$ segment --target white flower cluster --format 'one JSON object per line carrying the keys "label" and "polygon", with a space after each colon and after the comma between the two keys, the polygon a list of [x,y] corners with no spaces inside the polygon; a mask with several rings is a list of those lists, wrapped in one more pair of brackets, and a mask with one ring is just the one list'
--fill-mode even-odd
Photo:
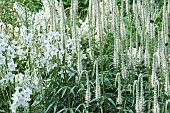
{"label": "white flower cluster", "polygon": [[[13,5],[14,15],[17,16],[17,21],[19,24],[19,26],[12,26],[11,24],[5,25],[2,23],[0,23],[0,32],[1,30],[0,39],[0,69],[2,75],[0,79],[0,86],[4,89],[9,86],[9,82],[15,85],[15,92],[12,96],[12,103],[10,108],[13,113],[17,112],[17,107],[28,107],[28,103],[31,99],[30,97],[32,93],[40,91],[40,82],[41,77],[38,76],[39,69],[46,67],[47,73],[48,73],[60,64],[63,65],[63,59],[65,62],[67,67],[71,67],[73,62],[72,61],[73,54],[72,53],[76,48],[73,47],[74,40],[68,35],[64,34],[60,35],[61,30],[57,32],[51,31],[51,25],[48,11],[42,10],[35,14],[28,11],[25,13],[27,9],[21,6],[16,2]],[[63,69],[60,69],[58,73],[59,75],[63,76]],[[62,8],[57,7],[58,13],[62,13],[58,10]],[[80,50],[80,56],[84,55]],[[71,74],[68,70],[66,70],[66,73]],[[69,30],[68,26],[66,24],[66,29]],[[22,65],[22,72],[19,70]],[[45,5],[49,5],[47,1],[47,3],[44,2]],[[5,32],[6,28],[10,32]],[[13,73],[19,72],[20,73],[15,74]],[[27,21],[28,25],[24,22]],[[60,19],[55,21],[61,21]],[[13,32],[13,27],[15,27],[14,30]],[[62,40],[63,35],[65,35]],[[45,82],[45,80],[41,82]],[[79,59],[82,60],[82,58]],[[15,79],[15,84],[14,82]]]}
{"label": "white flower cluster", "polygon": [[[39,83],[39,80],[37,74],[35,74],[31,76],[27,74],[24,74],[20,73],[16,75],[15,78],[15,85],[19,87],[26,88],[28,88],[29,86],[30,89],[38,91],[39,89],[39,85],[38,87]],[[24,72],[27,73],[29,72]]]}
{"label": "white flower cluster", "polygon": [[15,70],[17,66],[18,65],[14,62],[14,58],[16,54],[17,48],[16,41],[14,40],[9,43],[8,41],[9,37],[8,39],[9,36],[4,34],[5,33],[1,33],[0,36],[0,65],[1,75],[4,75],[2,76],[1,77],[0,83],[3,84],[4,87],[7,87],[4,85],[8,83],[9,80],[12,84],[15,76],[15,74],[14,76],[13,71],[15,71]]}
{"label": "white flower cluster", "polygon": [[39,91],[39,80],[36,74],[34,76],[24,75],[20,73],[21,74],[17,74],[15,77],[15,83],[16,89],[15,87],[15,92],[12,96],[13,103],[11,104],[10,108],[13,113],[16,113],[17,108],[21,106],[21,107],[25,107],[27,108],[29,104],[28,102],[32,99],[30,97],[32,93],[32,91],[37,92]]}
{"label": "white flower cluster", "polygon": [[[1,66],[5,64],[5,56],[3,55],[3,51],[4,52],[6,47],[7,47],[8,44],[2,39],[0,39],[0,64]],[[2,37],[2,34],[1,35]]]}
{"label": "white flower cluster", "polygon": [[[3,38],[8,36],[2,33],[0,36],[0,67],[2,75],[1,77],[2,77],[0,81],[1,87],[3,89],[4,89],[9,86],[8,82],[13,83],[15,78],[15,83],[14,83],[16,87],[15,89],[15,93],[12,96],[13,103],[11,104],[10,109],[11,109],[13,113],[15,113],[17,109],[19,106],[28,107],[28,101],[30,101],[30,95],[31,95],[33,90],[39,91],[38,88],[39,90],[38,86],[39,80],[36,74],[35,74],[32,76],[31,76],[27,74],[24,75],[20,73],[16,75],[12,73],[15,71],[16,71],[17,64],[14,62],[14,58],[18,56],[20,60],[25,59],[26,51],[25,53],[21,44],[20,46],[18,41],[13,40],[10,42],[8,42],[8,38]],[[24,72],[27,73],[29,72]]]}
{"label": "white flower cluster", "polygon": [[[18,71],[17,65],[18,66],[20,61],[25,61],[27,65],[22,66],[24,67],[29,64],[26,62],[30,62],[33,63],[33,61],[36,57],[35,55],[37,51],[36,50],[35,46],[36,42],[34,42],[34,36],[32,30],[33,32],[33,25],[32,27],[31,25],[29,30],[25,25],[22,25],[23,18],[24,19],[25,19],[24,8],[20,7],[19,7],[17,3],[14,3],[14,9],[19,16],[20,18],[16,21],[20,22],[21,27],[15,27],[14,32],[15,38],[11,32],[13,28],[12,29],[13,25],[9,24],[7,26],[2,23],[0,23],[0,72],[1,76],[0,81],[0,86],[1,90],[5,90],[6,87],[11,87],[10,84],[13,85],[15,84],[15,93],[13,94],[12,95],[12,104],[10,105],[10,109],[11,109],[13,113],[15,113],[18,107],[28,107],[28,103],[31,99],[30,97],[32,93],[32,91],[37,92],[39,91],[39,79],[41,79],[37,77],[37,70],[32,70],[31,74],[30,76],[30,71],[29,69],[25,70],[21,70],[24,71],[24,74],[18,73],[20,74],[15,74],[13,73]],[[6,30],[10,30],[7,33]],[[30,58],[28,57],[29,55],[30,53]],[[18,60],[16,63],[16,59]],[[15,83],[14,82],[15,79]]]}
{"label": "white flower cluster", "polygon": [[15,92],[12,96],[13,103],[11,104],[10,108],[12,111],[12,113],[16,113],[16,111],[19,106],[28,107],[29,103],[28,103],[31,99],[30,95],[32,94],[32,90],[31,89],[27,87],[28,88],[16,87],[15,90]]}

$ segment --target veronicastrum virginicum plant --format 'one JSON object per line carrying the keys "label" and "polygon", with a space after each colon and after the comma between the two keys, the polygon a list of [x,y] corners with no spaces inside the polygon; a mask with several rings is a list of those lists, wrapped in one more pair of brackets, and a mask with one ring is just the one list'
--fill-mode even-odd
{"label": "veronicastrum virginicum plant", "polygon": [[[73,112],[87,113],[94,112],[100,113],[115,112],[135,112],[139,113],[146,112],[151,112],[156,113],[169,111],[169,100],[170,94],[169,75],[170,60],[169,36],[170,1],[158,2],[154,0],[149,1],[147,0],[116,0],[88,0],[87,15],[84,15],[85,19],[79,16],[79,12],[81,0],[76,0],[66,1],[71,5],[65,8],[66,0],[42,0],[43,9],[36,12],[31,12],[23,3],[19,3],[11,0],[12,7],[8,8],[2,8],[4,18],[0,21],[0,86],[1,94],[0,99],[3,100],[0,104],[0,111],[5,112],[11,112],[15,113],[20,112],[52,113]],[[3,20],[10,17],[11,21],[7,22]],[[5,7],[5,2],[0,3]],[[132,92],[133,85],[133,94]]]}

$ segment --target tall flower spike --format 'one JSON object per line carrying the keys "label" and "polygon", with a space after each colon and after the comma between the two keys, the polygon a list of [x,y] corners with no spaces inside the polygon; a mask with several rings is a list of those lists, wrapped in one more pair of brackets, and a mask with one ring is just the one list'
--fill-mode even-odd
{"label": "tall flower spike", "polygon": [[139,103],[140,105],[139,100],[139,81],[137,80],[135,80],[133,86],[133,95],[134,97],[135,90],[136,88],[136,102],[135,107],[136,113],[140,113],[139,110]]}
{"label": "tall flower spike", "polygon": [[166,67],[163,71],[165,82],[165,93],[166,95],[170,95],[170,90],[169,86],[170,86],[169,80],[169,76],[168,67],[166,63]]}
{"label": "tall flower spike", "polygon": [[159,82],[160,81],[156,80],[154,82],[155,86],[154,84],[154,98],[153,96],[154,100],[154,104],[152,105],[154,105],[154,109],[153,113],[160,113],[159,102],[158,104],[158,99],[157,99],[159,95]]}
{"label": "tall flower spike", "polygon": [[[99,3],[99,1],[95,0],[96,6],[96,33],[97,31],[96,38],[96,44],[101,44],[99,43],[100,39],[100,32],[101,28],[100,23],[100,16],[101,18],[100,14]],[[99,45],[98,45],[99,47],[101,46]]]}
{"label": "tall flower spike", "polygon": [[122,77],[123,79],[127,77],[127,67],[125,65],[124,61],[121,63],[122,67],[121,65],[122,69]]}
{"label": "tall flower spike", "polygon": [[76,17],[78,5],[77,6],[78,1],[76,0],[72,0],[71,3],[71,7],[70,14],[71,22],[72,30],[71,28],[72,36],[73,44],[72,49],[72,53],[76,53],[76,49],[77,45],[76,43],[77,41],[77,37],[76,24]]}
{"label": "tall flower spike", "polygon": [[89,5],[88,14],[87,18],[88,16],[88,30],[89,44],[89,50],[90,48],[89,55],[91,60],[93,60],[93,55],[94,57],[93,50],[92,43],[92,39],[93,29],[92,31],[93,25],[93,18],[94,20],[93,14],[93,10],[96,10],[94,9],[93,8],[94,4],[93,4],[92,0],[89,0]]}
{"label": "tall flower spike", "polygon": [[51,20],[51,31],[55,32],[54,31],[56,30],[56,25],[55,27],[56,23],[55,18],[56,14],[55,7],[55,0],[50,0],[51,10],[50,8]]}
{"label": "tall flower spike", "polygon": [[139,112],[142,113],[143,113],[143,109],[144,105],[143,107],[144,103],[144,97],[143,84],[143,79],[142,74],[139,74],[139,76],[138,80],[140,83],[140,94],[139,107]]}
{"label": "tall flower spike", "polygon": [[[149,69],[150,67],[150,57],[149,50],[147,49],[145,49],[144,58],[144,65],[148,67]],[[147,48],[147,47],[146,46],[146,48]]]}
{"label": "tall flower spike", "polygon": [[117,102],[119,105],[122,104],[122,100],[121,91],[121,77],[120,73],[117,73],[118,81],[118,95]]}
{"label": "tall flower spike", "polygon": [[[65,33],[64,32],[65,32],[65,26],[64,23],[65,23],[65,15],[64,15],[64,11],[63,11],[63,3],[62,3],[62,0],[60,0],[60,2],[59,2],[59,18],[60,18],[60,24],[59,25],[60,25],[60,32],[62,35],[61,35],[61,43],[60,43],[60,48],[63,48],[61,50],[63,50],[63,55],[61,57],[63,57],[62,59],[66,59],[64,58],[65,55],[64,55],[65,53],[64,49],[65,49]],[[62,61],[62,60],[61,60]],[[62,63],[62,62],[61,62]]]}
{"label": "tall flower spike", "polygon": [[157,80],[157,75],[156,74],[157,68],[158,68],[160,64],[160,60],[159,51],[155,52],[153,55],[152,68],[151,82],[152,87],[154,87],[155,84],[154,83],[155,80]]}
{"label": "tall flower spike", "polygon": [[129,15],[129,0],[125,0],[126,8],[126,15]]}
{"label": "tall flower spike", "polygon": [[105,14],[105,4],[104,0],[98,4],[101,6],[99,6],[100,8],[99,12],[101,12],[100,17],[101,15],[101,23],[100,21],[101,25],[100,32],[102,33],[104,31],[105,23],[105,17],[106,19]]}
{"label": "tall flower spike", "polygon": [[99,78],[101,77],[99,77],[98,68],[98,62],[96,62],[96,89],[95,93],[96,99],[99,99],[101,95],[101,90]]}
{"label": "tall flower spike", "polygon": [[168,17],[170,14],[170,0],[168,0],[168,7],[167,5],[168,11]]}
{"label": "tall flower spike", "polygon": [[[87,73],[86,75],[87,83],[86,81],[87,88],[85,97],[85,101],[87,105],[87,108],[89,107],[89,103],[91,98],[90,88],[89,79],[89,77]],[[86,113],[88,113],[88,109],[87,110]]]}
{"label": "tall flower spike", "polygon": [[114,56],[113,61],[116,67],[118,67],[119,63],[119,42],[120,44],[119,39],[115,39],[114,46]]}
{"label": "tall flower spike", "polygon": [[115,20],[116,16],[115,15],[116,3],[115,4],[116,1],[115,0],[111,0],[111,4],[110,2],[111,6],[112,11],[111,9],[112,12],[111,17],[112,18],[111,23],[111,32],[115,32]]}

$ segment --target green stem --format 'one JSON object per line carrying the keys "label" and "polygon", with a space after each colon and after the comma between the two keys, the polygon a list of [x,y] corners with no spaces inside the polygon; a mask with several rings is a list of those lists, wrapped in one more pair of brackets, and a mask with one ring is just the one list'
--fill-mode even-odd
{"label": "green stem", "polygon": [[[31,109],[33,108],[31,107],[31,101],[29,102],[29,113],[31,113]],[[31,99],[32,100],[32,99]]]}

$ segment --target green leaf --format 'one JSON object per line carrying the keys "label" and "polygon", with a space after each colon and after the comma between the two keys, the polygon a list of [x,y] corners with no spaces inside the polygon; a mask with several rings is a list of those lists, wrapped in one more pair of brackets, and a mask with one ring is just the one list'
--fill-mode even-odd
{"label": "green leaf", "polygon": [[74,89],[77,87],[75,86],[71,88],[70,93],[72,93],[74,96],[75,97]]}
{"label": "green leaf", "polygon": [[79,104],[76,109],[75,112],[78,111],[79,111],[79,109],[82,105],[85,109],[86,107],[87,106],[83,103],[81,104]]}
{"label": "green leaf", "polygon": [[111,104],[112,102],[112,106],[113,104],[115,108],[116,106],[116,105],[112,99],[110,98],[108,98],[108,100]]}
{"label": "green leaf", "polygon": [[55,102],[52,102],[48,107],[45,112],[46,113],[48,112],[51,107],[52,107]]}
{"label": "green leaf", "polygon": [[56,113],[64,113],[62,112],[67,113],[68,109],[69,108],[66,108],[62,109]]}
{"label": "green leaf", "polygon": [[[62,96],[61,97],[63,97],[68,87],[68,86],[65,86],[61,88],[57,91],[58,94],[60,91],[62,91]],[[63,91],[62,91],[63,90]]]}
{"label": "green leaf", "polygon": [[0,110],[0,113],[5,113],[5,111],[4,110]]}
{"label": "green leaf", "polygon": [[70,113],[74,113],[73,109],[69,108],[71,109],[69,109]]}
{"label": "green leaf", "polygon": [[54,113],[56,113],[57,107],[57,105],[55,105],[54,108]]}

